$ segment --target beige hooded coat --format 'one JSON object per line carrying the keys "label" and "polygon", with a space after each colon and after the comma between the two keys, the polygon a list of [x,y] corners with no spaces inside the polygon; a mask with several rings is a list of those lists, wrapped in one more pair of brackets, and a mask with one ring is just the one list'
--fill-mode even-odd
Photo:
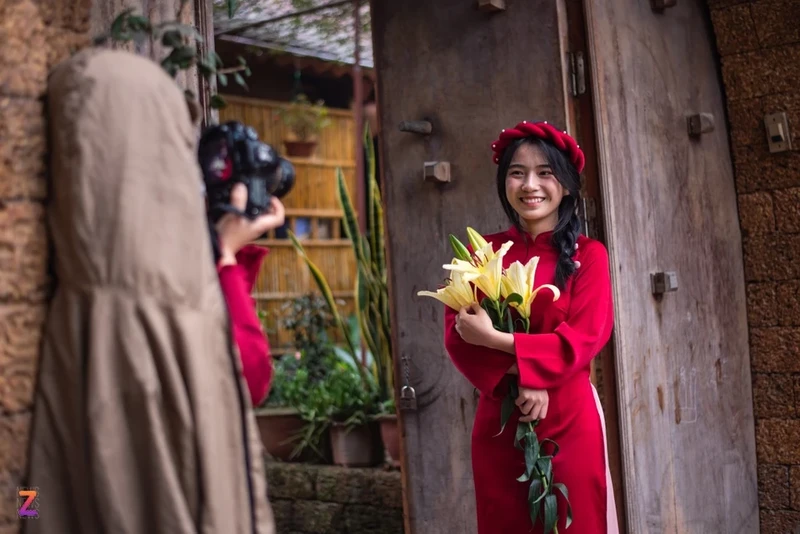
{"label": "beige hooded coat", "polygon": [[181,90],[154,61],[122,51],[88,50],[61,64],[51,76],[48,93],[52,162],[52,189],[48,216],[54,246],[57,287],[46,325],[31,440],[29,485],[39,487],[39,519],[24,521],[25,534],[273,534],[273,515],[268,503],[261,444],[231,338],[227,312],[212,257],[195,152],[195,131]]}

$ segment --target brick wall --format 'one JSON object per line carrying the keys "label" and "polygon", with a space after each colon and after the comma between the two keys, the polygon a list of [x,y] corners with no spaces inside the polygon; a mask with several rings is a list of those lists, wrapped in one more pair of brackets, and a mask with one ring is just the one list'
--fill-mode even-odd
{"label": "brick wall", "polygon": [[378,469],[359,469],[287,463],[269,463],[268,467],[269,497],[275,513],[277,532],[288,534],[403,534],[402,488],[399,471],[385,471]]}
{"label": "brick wall", "polygon": [[[723,81],[727,99],[744,251],[756,424],[761,532],[775,534],[792,532],[800,523],[800,149],[800,20],[800,0],[772,0],[742,1],[708,0],[721,60]],[[781,111],[788,113],[795,148],[793,152],[770,154],[762,116]]]}
{"label": "brick wall", "polygon": [[0,534],[10,534],[17,531],[15,489],[22,481],[26,467],[27,440],[41,329],[45,315],[48,290],[47,245],[43,204],[46,197],[45,162],[46,139],[42,97],[49,68],[73,49],[86,43],[89,15],[89,0],[0,0],[0,141],[0,493]]}

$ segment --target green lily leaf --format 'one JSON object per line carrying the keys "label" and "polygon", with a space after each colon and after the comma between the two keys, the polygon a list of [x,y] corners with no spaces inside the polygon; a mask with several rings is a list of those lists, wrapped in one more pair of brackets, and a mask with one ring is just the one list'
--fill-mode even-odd
{"label": "green lily leaf", "polygon": [[565,528],[567,528],[572,524],[573,518],[572,510],[568,495],[568,490],[566,486],[562,483],[556,483],[552,485],[561,492],[565,499],[567,503],[567,514]]}
{"label": "green lily leaf", "polygon": [[544,507],[544,532],[547,533],[552,532],[556,526],[558,517],[557,514],[557,502],[555,494],[550,494],[545,498]]}

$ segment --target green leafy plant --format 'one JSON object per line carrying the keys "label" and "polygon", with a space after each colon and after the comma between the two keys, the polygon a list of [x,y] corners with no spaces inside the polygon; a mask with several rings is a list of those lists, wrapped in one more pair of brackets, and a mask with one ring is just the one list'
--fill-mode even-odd
{"label": "green leafy plant", "polygon": [[328,332],[335,327],[334,319],[328,309],[326,301],[320,296],[310,293],[291,300],[282,305],[281,310],[283,317],[281,321],[283,327],[291,331],[293,338],[293,346],[301,355],[300,363],[308,370],[312,381],[322,380],[329,373],[329,369],[335,359],[333,343]]}
{"label": "green leafy plant", "polygon": [[280,108],[276,112],[277,115],[283,122],[297,137],[298,141],[308,141],[312,139],[321,131],[330,125],[330,121],[328,110],[321,99],[312,104],[306,95],[301,93],[285,106]]}
{"label": "green leafy plant", "polygon": [[[97,38],[95,43],[101,43],[109,39],[116,43],[134,42],[139,43],[149,40],[160,43],[166,55],[161,59],[160,64],[171,77],[175,78],[180,71],[197,67],[199,74],[213,86],[213,82],[223,87],[228,85],[230,75],[235,83],[247,89],[245,78],[252,74],[243,56],[238,57],[239,66],[225,68],[219,55],[211,50],[206,57],[201,57],[198,52],[199,46],[204,40],[196,28],[175,20],[153,23],[147,17],[135,14],[135,8],[128,8],[121,12],[114,20],[108,33]],[[220,94],[212,94],[210,102],[211,107],[217,109],[225,107],[226,102]],[[196,101],[196,96],[191,90],[185,90],[188,100]],[[176,16],[178,19],[188,0],[182,0]],[[235,1],[228,1],[231,17],[235,6]]]}
{"label": "green leafy plant", "polygon": [[[384,234],[382,201],[375,176],[374,148],[367,128],[365,128],[366,159],[369,181],[367,213],[368,221],[366,234],[361,233],[350,196],[341,169],[337,169],[337,198],[343,213],[343,225],[356,259],[357,268],[356,287],[356,314],[361,336],[372,357],[371,364],[358,366],[362,379],[362,387],[368,388],[371,378],[377,384],[379,400],[386,409],[394,407],[394,392],[393,365]],[[324,275],[308,256],[303,246],[291,231],[289,235],[295,248],[308,267],[346,342],[344,348],[354,361],[360,362],[357,339],[337,308],[331,289]]]}

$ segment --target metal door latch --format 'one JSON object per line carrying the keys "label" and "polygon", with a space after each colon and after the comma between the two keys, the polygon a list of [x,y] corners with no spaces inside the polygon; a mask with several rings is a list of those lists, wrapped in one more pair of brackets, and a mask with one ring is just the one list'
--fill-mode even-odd
{"label": "metal door latch", "polygon": [[678,289],[677,272],[657,272],[652,274],[651,275],[652,294],[657,295],[662,295],[667,292],[672,292]]}

